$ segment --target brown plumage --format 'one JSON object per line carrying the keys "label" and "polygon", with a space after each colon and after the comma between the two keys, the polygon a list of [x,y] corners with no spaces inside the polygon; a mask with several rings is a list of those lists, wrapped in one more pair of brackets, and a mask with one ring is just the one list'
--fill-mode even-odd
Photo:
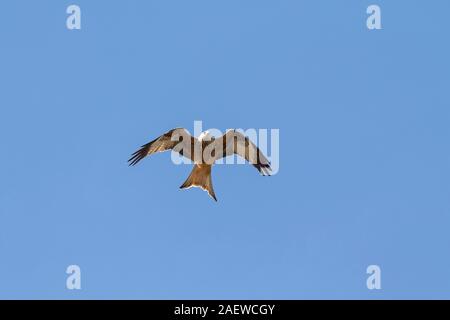
{"label": "brown plumage", "polygon": [[185,189],[192,187],[199,187],[206,191],[216,202],[217,200],[213,187],[211,176],[211,170],[215,161],[224,157],[236,154],[242,157],[250,163],[263,175],[270,175],[271,170],[270,163],[257,146],[241,133],[235,130],[229,130],[222,136],[216,139],[210,136],[207,131],[202,133],[198,139],[193,137],[184,128],[177,128],[171,130],[152,141],[144,145],[138,150],[134,152],[128,161],[130,166],[134,166],[147,156],[154,153],[172,150],[193,161],[194,167],[190,175],[180,188]]}
{"label": "brown plumage", "polygon": [[180,187],[180,189],[187,189],[193,187],[199,187],[204,190],[207,191],[210,196],[216,201],[217,201],[214,190],[212,184],[211,172],[212,166],[204,164],[195,164],[191,173],[187,179]]}

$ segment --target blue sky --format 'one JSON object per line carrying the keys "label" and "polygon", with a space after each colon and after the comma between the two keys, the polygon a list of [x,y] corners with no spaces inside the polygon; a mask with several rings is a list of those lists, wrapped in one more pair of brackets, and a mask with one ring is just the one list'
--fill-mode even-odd
{"label": "blue sky", "polygon": [[[273,299],[334,298],[450,298],[450,149],[449,46],[448,1],[297,1],[199,1],[40,1],[4,1],[0,15],[0,109],[1,156],[0,168],[0,298],[110,298],[169,299],[262,298]],[[189,176],[190,166],[173,166],[168,153],[155,155],[130,169],[125,161],[136,148],[175,126],[193,130],[193,120],[202,120],[205,128],[280,128],[280,172],[269,178],[262,178],[252,166],[220,166],[213,168],[213,183],[219,202],[215,203],[201,190],[180,191],[178,187]],[[381,7],[383,30],[369,31],[366,27],[366,7],[374,3]],[[82,30],[66,29],[66,7],[72,3],[82,7]],[[382,291],[366,289],[366,268],[374,263],[382,268]],[[82,290],[66,290],[66,266],[74,264],[81,266]]]}

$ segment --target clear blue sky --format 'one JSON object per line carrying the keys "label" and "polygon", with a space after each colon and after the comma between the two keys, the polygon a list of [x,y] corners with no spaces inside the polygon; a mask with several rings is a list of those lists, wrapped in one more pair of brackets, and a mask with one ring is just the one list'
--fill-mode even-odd
{"label": "clear blue sky", "polygon": [[[0,17],[0,142],[0,298],[376,298],[450,298],[450,115],[449,80],[450,74],[449,1],[367,1],[363,0],[221,1],[29,1],[2,1]],[[192,130],[193,120],[202,120],[206,128],[280,128],[280,174],[265,179],[252,166],[219,166],[213,169],[213,183],[220,202],[216,203],[200,190],[179,191],[191,167],[172,165],[169,153],[156,155],[129,169],[126,160],[137,147],[171,128],[181,126]],[[375,3],[381,6],[383,30],[369,31],[366,27],[366,6]],[[82,31],[66,30],[66,7],[74,2],[82,9]],[[66,290],[66,268],[73,263],[82,267],[82,291]],[[382,291],[369,291],[366,287],[366,268],[373,263],[382,268]]]}

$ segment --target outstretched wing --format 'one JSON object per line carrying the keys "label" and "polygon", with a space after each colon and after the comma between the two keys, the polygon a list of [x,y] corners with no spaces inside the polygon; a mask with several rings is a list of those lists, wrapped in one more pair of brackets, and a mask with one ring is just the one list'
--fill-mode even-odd
{"label": "outstretched wing", "polygon": [[214,146],[215,160],[231,155],[236,154],[242,157],[250,163],[263,175],[270,175],[271,169],[269,160],[266,157],[252,141],[241,133],[235,130],[228,130],[224,135],[213,142]]}
{"label": "outstretched wing", "polygon": [[159,152],[163,152],[169,150],[173,150],[190,159],[193,160],[193,156],[195,148],[195,146],[198,142],[195,138],[191,136],[187,130],[183,128],[175,128],[162,135],[156,139],[144,145],[140,149],[133,153],[131,157],[128,161],[130,166],[134,166],[135,165],[148,155]]}

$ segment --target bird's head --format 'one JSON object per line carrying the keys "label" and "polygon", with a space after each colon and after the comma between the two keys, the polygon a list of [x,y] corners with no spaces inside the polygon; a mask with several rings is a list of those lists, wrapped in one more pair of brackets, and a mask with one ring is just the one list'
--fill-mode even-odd
{"label": "bird's head", "polygon": [[201,141],[212,141],[214,138],[210,133],[209,131],[205,131],[203,132],[202,132],[199,136],[198,140]]}

